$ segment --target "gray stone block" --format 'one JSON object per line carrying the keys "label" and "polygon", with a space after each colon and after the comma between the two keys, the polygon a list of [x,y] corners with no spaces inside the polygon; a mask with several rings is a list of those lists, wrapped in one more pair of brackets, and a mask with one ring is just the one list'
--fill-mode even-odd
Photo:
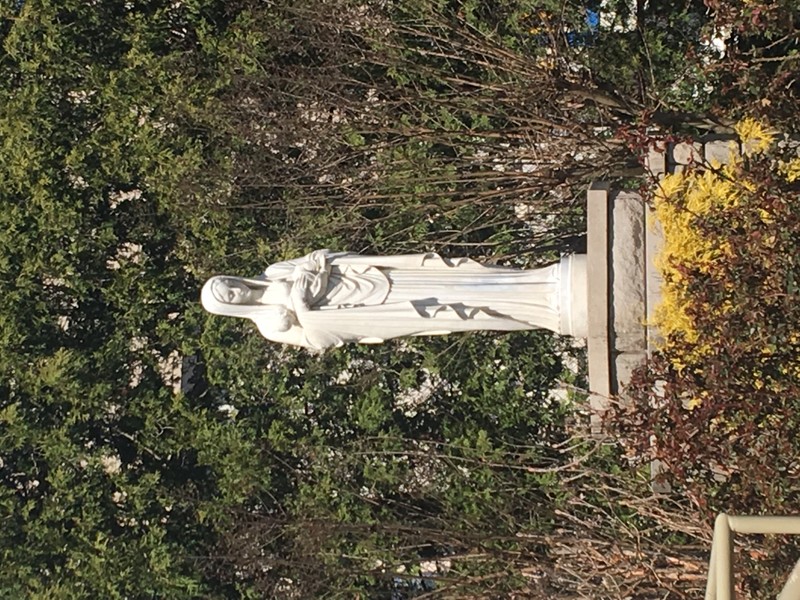
{"label": "gray stone block", "polygon": [[620,353],[615,357],[614,366],[615,368],[614,375],[616,382],[616,394],[624,397],[625,388],[630,381],[634,370],[644,364],[647,359],[647,353],[645,349],[639,352],[624,352]]}
{"label": "gray stone block", "polygon": [[711,165],[717,164],[722,165],[728,164],[732,156],[738,156],[740,152],[739,145],[735,140],[710,140],[704,144],[704,154],[706,162]]}
{"label": "gray stone block", "polygon": [[700,164],[703,160],[703,145],[698,142],[688,143],[688,141],[670,145],[670,162],[677,166],[683,166],[693,164]]}
{"label": "gray stone block", "polygon": [[667,166],[666,151],[663,149],[655,149],[651,148],[645,160],[645,168],[654,176],[659,178],[659,179],[665,175],[667,171]]}
{"label": "gray stone block", "polygon": [[609,294],[608,253],[610,232],[609,227],[609,219],[610,211],[607,185],[602,183],[593,183],[587,193],[587,257],[588,319],[587,355],[590,393],[589,404],[591,412],[590,421],[592,435],[602,435],[602,416],[608,408],[611,392],[611,371],[609,337],[609,311],[608,304]]}
{"label": "gray stone block", "polygon": [[645,205],[640,195],[632,192],[619,192],[612,195],[613,221],[611,248],[611,269],[612,291],[610,311],[612,316],[613,338],[614,348],[619,351],[643,351],[646,347],[645,321],[646,317],[645,258]]}

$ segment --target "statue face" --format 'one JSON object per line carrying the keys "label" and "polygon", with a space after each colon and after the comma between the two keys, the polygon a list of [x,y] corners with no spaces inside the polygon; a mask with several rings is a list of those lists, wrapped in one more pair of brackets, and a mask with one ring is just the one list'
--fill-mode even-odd
{"label": "statue face", "polygon": [[252,302],[253,291],[243,282],[230,278],[220,277],[213,282],[212,287],[212,291],[214,296],[217,301],[227,304],[247,304]]}

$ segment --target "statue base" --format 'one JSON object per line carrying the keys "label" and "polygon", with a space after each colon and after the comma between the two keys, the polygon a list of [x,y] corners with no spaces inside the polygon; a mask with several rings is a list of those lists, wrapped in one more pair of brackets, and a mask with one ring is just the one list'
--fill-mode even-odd
{"label": "statue base", "polygon": [[560,334],[581,338],[588,338],[588,293],[587,260],[586,255],[573,254],[562,257],[559,267],[560,292],[559,296]]}

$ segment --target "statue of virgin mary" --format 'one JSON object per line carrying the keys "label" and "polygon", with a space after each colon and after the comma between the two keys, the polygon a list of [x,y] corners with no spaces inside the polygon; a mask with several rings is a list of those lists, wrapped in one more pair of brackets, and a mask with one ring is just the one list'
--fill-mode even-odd
{"label": "statue of virgin mary", "polygon": [[301,258],[277,263],[268,267],[262,275],[252,278],[214,276],[202,288],[201,300],[205,309],[213,314],[251,319],[264,337],[272,341],[321,350],[351,342],[380,343],[388,339],[406,336],[435,335],[477,330],[514,331],[542,328],[560,333],[580,335],[562,309],[565,287],[576,279],[572,261],[583,256],[568,256],[558,263],[540,269],[526,270],[482,265],[468,258],[446,259],[434,253],[393,256],[369,256],[352,253],[317,250]]}

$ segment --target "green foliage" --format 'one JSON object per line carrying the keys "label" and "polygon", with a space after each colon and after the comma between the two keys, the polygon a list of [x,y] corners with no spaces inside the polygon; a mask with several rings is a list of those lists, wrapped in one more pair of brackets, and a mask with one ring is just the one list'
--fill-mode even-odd
{"label": "green foliage", "polygon": [[[176,598],[223,593],[226,587],[206,579],[190,557],[207,552],[227,510],[269,480],[251,459],[249,433],[195,415],[165,384],[164,364],[175,351],[186,350],[197,281],[188,274],[180,255],[187,247],[181,212],[184,183],[212,158],[192,129],[177,126],[191,104],[203,105],[209,89],[183,60],[196,30],[206,25],[186,7],[123,8],[123,3],[25,2],[17,15],[14,6],[4,7],[2,122],[3,234],[0,238],[4,303],[1,319],[3,451],[0,493],[9,524],[2,542],[3,563],[0,584],[3,596],[58,598],[158,596]],[[211,528],[200,516],[203,503],[213,505],[217,520]],[[223,15],[220,4],[206,3],[205,16]]]}

